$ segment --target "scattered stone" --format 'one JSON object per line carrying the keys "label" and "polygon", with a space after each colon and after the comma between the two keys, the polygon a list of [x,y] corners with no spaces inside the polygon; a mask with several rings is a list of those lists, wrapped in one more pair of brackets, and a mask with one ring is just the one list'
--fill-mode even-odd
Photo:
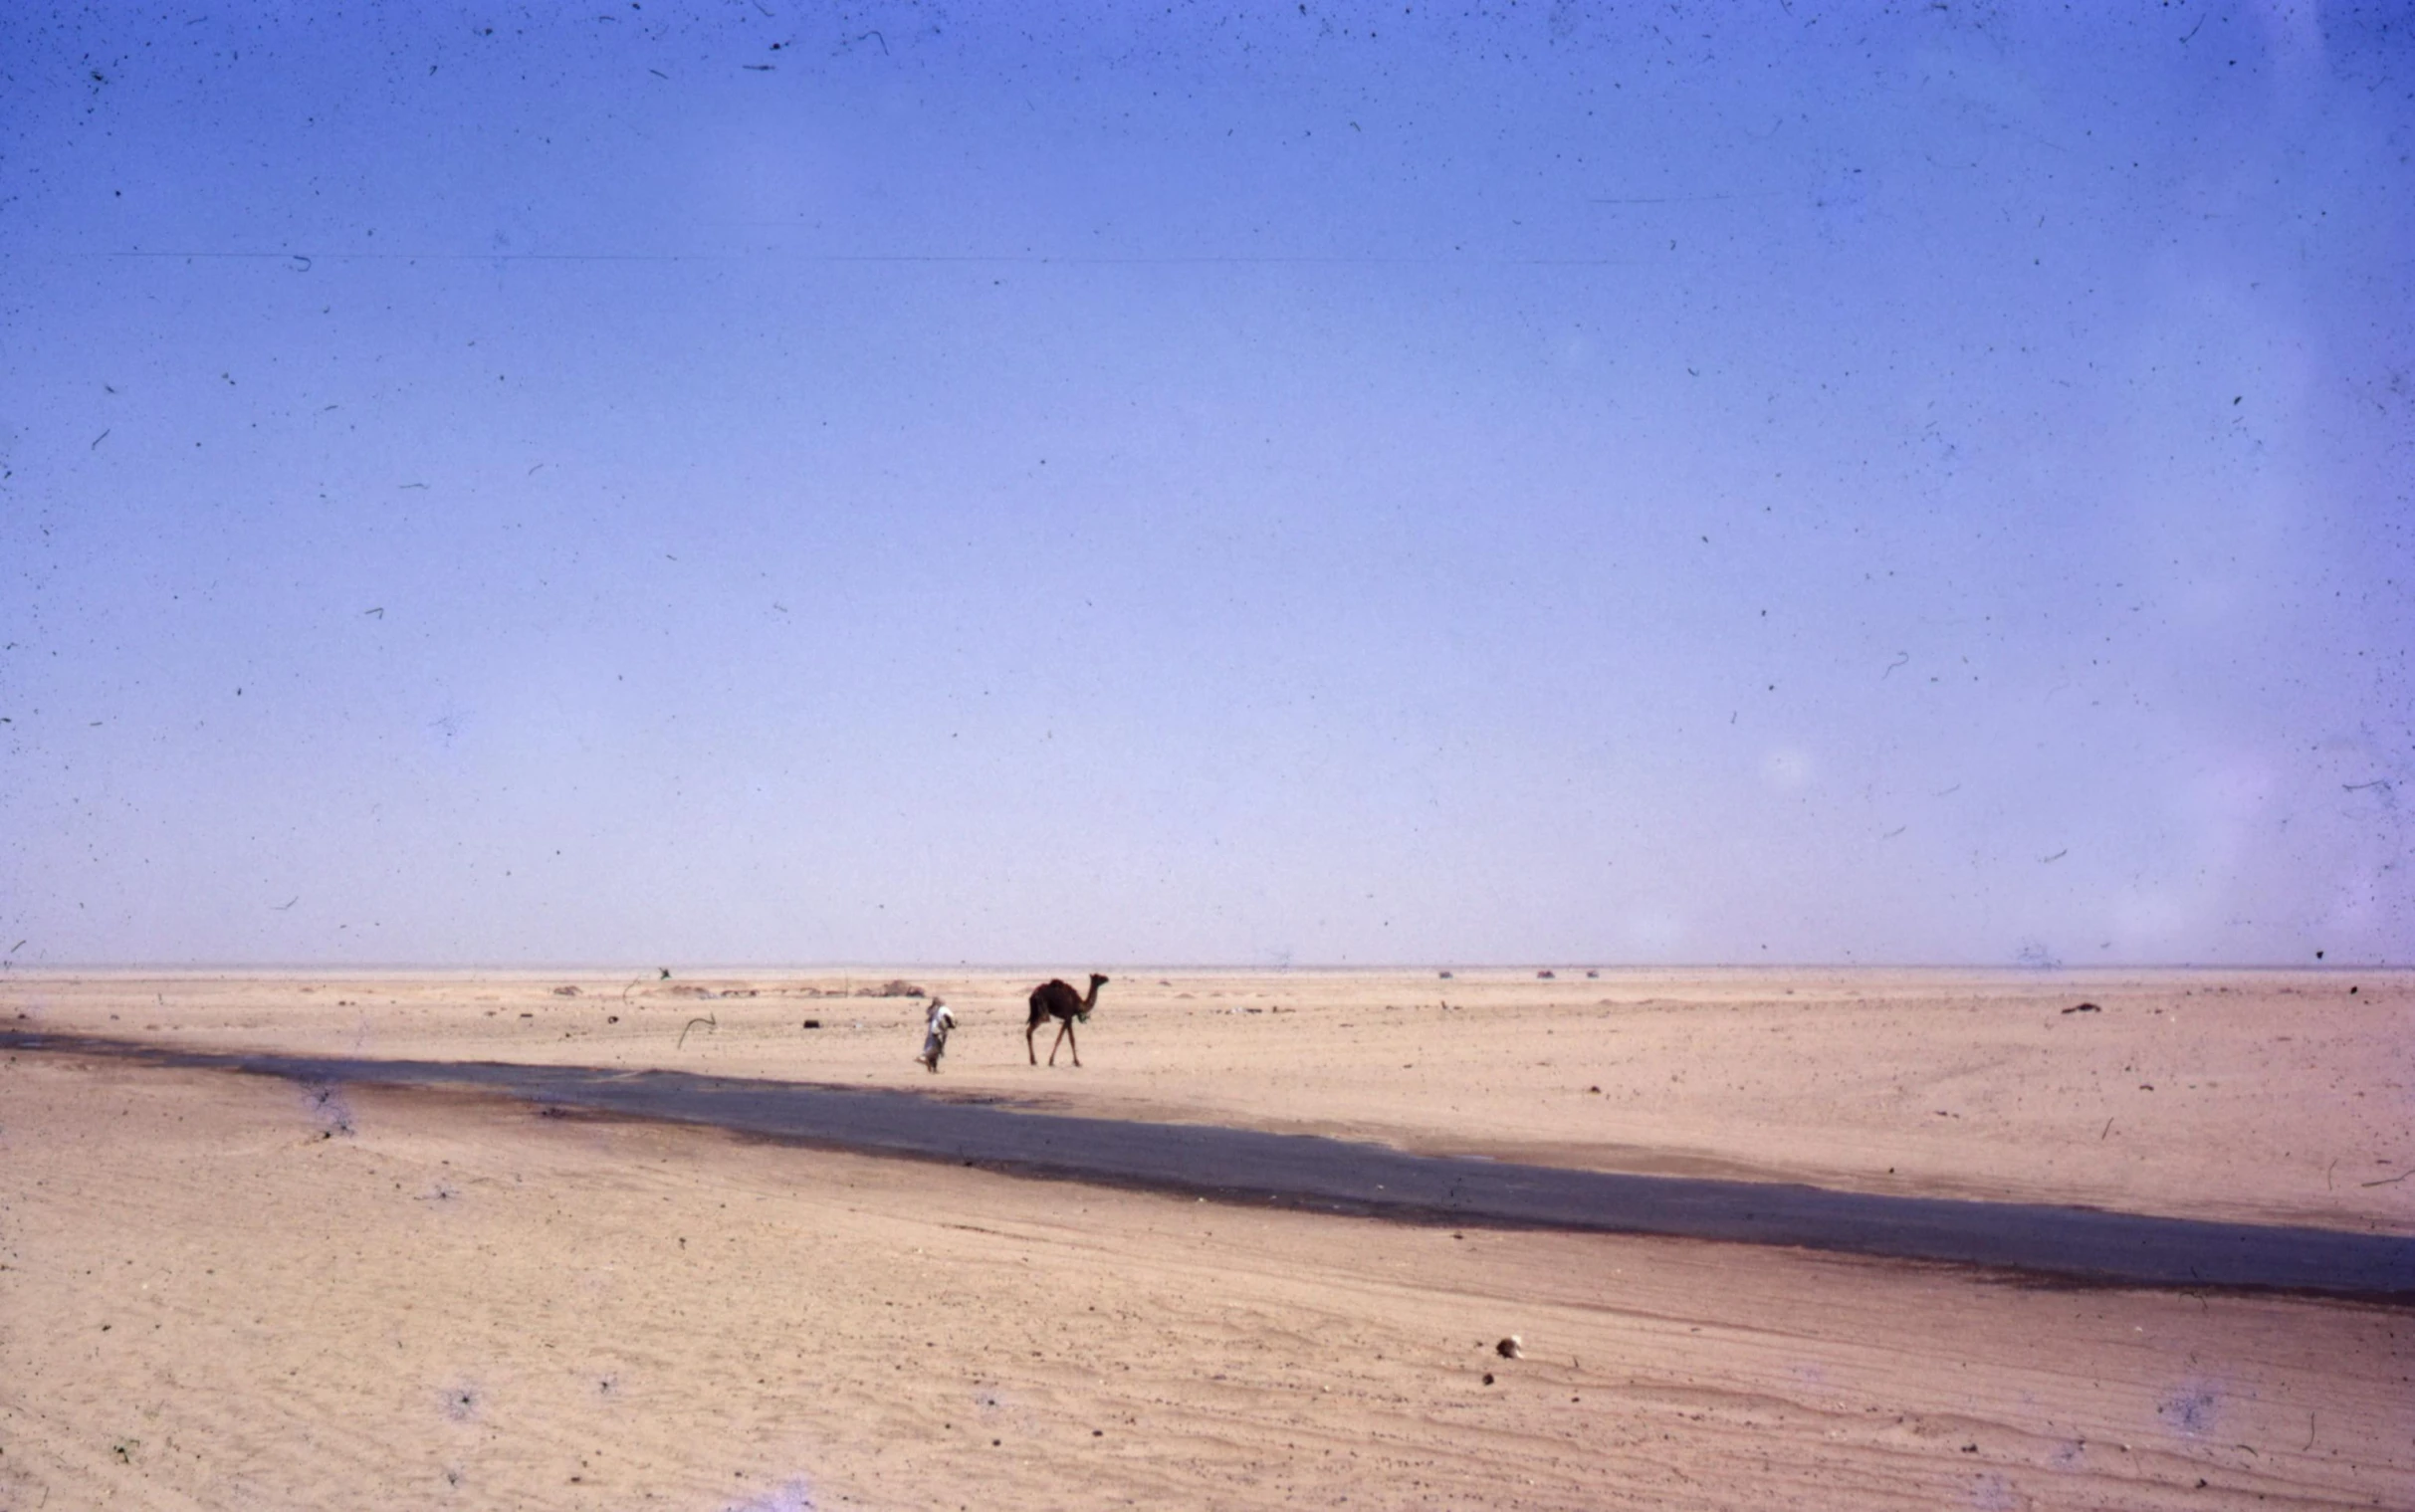
{"label": "scattered stone", "polygon": [[575,997],[581,995],[581,989],[573,984],[556,985],[552,990],[553,995],[568,997]]}
{"label": "scattered stone", "polygon": [[1494,1349],[1500,1357],[1506,1359],[1516,1359],[1522,1356],[1522,1342],[1520,1336],[1511,1335],[1497,1342]]}
{"label": "scattered stone", "polygon": [[2099,1005],[2089,1001],[2085,1001],[2060,1011],[2066,1015],[2077,1013],[2087,1012],[2091,1013],[2101,1011]]}

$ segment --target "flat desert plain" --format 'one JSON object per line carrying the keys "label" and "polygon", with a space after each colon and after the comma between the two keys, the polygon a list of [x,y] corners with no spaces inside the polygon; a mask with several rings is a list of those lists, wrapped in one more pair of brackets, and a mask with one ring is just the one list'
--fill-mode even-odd
{"label": "flat desert plain", "polygon": [[[696,1127],[569,1116],[489,1094],[297,1082],[24,1045],[0,1053],[0,1508],[657,1507],[690,1509],[1349,1506],[1910,1508],[2415,1507],[2415,1314],[2398,1307],[2275,1296],[2057,1286],[1999,1273],[1694,1240],[1397,1224],[780,1145]],[[1035,1110],[1323,1134],[1428,1154],[2415,1234],[2415,974],[2384,972],[1457,972],[1250,973],[1114,968],[1072,1066],[1026,1063],[1023,998],[1040,973],[948,972],[149,976],[123,972],[0,976],[0,1028],[205,1050],[574,1064],[970,1094]],[[963,1023],[937,1076],[917,1066],[922,1000],[877,994],[896,980],[945,995]]]}

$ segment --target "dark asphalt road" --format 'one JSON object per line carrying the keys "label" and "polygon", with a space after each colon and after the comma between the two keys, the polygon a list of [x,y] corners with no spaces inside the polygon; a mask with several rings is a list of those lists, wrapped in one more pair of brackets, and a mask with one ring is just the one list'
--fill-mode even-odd
{"label": "dark asphalt road", "polygon": [[938,1095],[705,1076],[683,1072],[204,1052],[84,1036],[0,1030],[0,1050],[105,1056],[162,1066],[228,1070],[304,1082],[477,1088],[546,1106],[637,1119],[706,1125],[762,1138],[1249,1202],[1408,1220],[1677,1236],[1998,1268],[2083,1284],[2265,1290],[2415,1306],[2415,1238],[2300,1227],[2227,1224],[2068,1207],[1868,1194],[1801,1186],[1612,1174],[1409,1154],[1321,1137],[1062,1116]]}

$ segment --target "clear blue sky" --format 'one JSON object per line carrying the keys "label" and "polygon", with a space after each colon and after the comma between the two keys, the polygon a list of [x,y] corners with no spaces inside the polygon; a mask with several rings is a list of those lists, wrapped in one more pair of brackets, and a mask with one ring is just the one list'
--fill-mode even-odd
{"label": "clear blue sky", "polygon": [[69,963],[1593,962],[2303,963],[2409,959],[2415,544],[2415,44],[2403,8],[2290,4],[2082,8],[1324,4],[1239,10],[731,2],[269,8],[188,3],[0,11],[0,949],[14,967]]}

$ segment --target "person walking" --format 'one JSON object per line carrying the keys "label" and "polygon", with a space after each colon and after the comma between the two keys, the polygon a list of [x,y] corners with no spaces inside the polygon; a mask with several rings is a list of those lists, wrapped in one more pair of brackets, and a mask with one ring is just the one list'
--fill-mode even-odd
{"label": "person walking", "polygon": [[956,1026],[954,1015],[941,998],[935,996],[930,1001],[923,1049],[918,1059],[930,1072],[937,1073],[950,1031]]}

